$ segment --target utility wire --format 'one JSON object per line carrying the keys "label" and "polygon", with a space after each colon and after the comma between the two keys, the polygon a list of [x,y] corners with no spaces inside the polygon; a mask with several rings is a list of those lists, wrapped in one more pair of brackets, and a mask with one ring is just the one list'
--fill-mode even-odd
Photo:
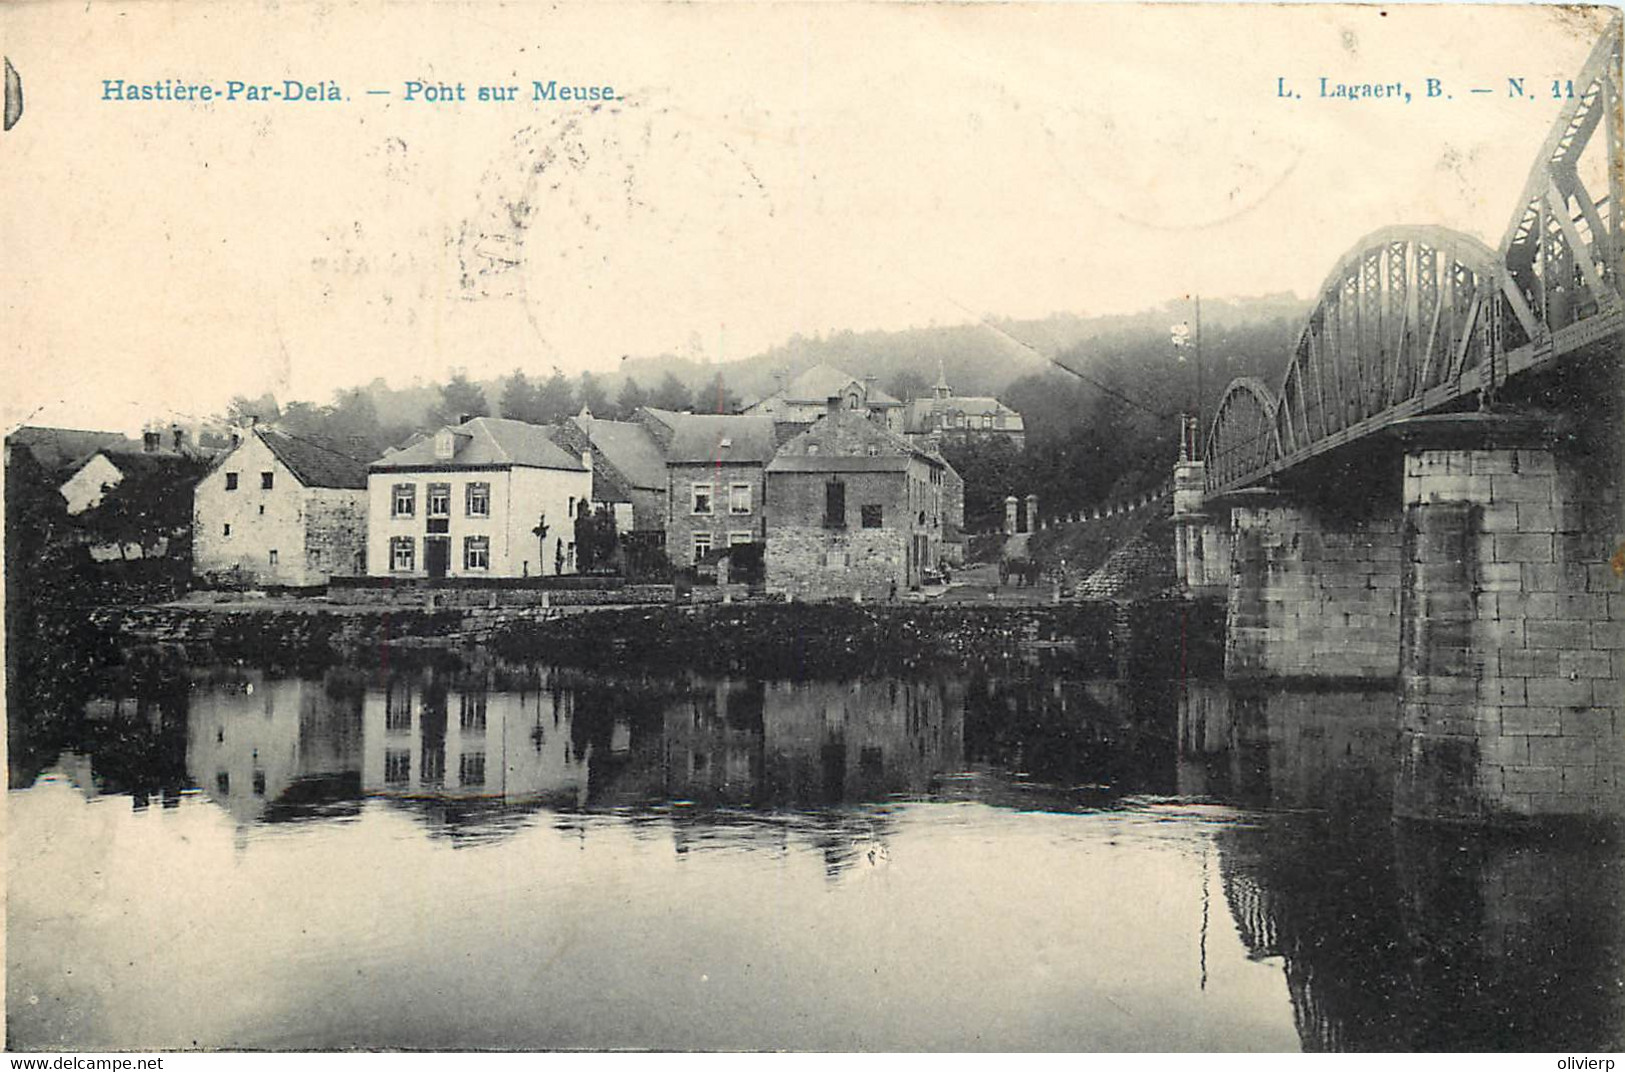
{"label": "utility wire", "polygon": [[980,323],[1048,363],[1091,385],[1103,393],[1159,419],[1172,419],[1178,416],[1177,412],[1160,410],[1146,404],[1098,380],[1063,363],[1057,358],[1044,353],[1035,347],[1017,338],[988,318],[981,318]]}

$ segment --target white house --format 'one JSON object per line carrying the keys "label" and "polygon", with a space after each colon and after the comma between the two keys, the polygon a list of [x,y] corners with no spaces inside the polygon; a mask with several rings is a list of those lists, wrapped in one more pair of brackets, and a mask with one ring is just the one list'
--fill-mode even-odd
{"label": "white house", "polygon": [[523,577],[575,572],[574,519],[581,505],[592,498],[592,475],[589,464],[552,443],[547,427],[501,418],[478,417],[386,454],[370,466],[368,485],[368,572],[374,576],[415,577]]}
{"label": "white house", "polygon": [[332,577],[364,574],[367,525],[366,465],[322,442],[267,428],[254,428],[212,468],[194,489],[193,574],[215,580],[231,579],[260,585],[313,586],[325,584]]}

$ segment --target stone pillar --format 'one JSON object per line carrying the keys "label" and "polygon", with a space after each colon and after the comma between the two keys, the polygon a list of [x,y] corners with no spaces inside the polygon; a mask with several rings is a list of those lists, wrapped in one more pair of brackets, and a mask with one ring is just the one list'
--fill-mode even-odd
{"label": "stone pillar", "polygon": [[1030,534],[1039,531],[1038,514],[1038,496],[1034,493],[1029,493],[1025,498],[1027,530]]}
{"label": "stone pillar", "polygon": [[1205,511],[1205,465],[1197,461],[1183,460],[1175,466],[1173,490],[1173,518],[1175,533],[1176,574],[1183,594],[1190,596],[1201,594],[1207,588],[1202,529],[1210,517]]}
{"label": "stone pillar", "polygon": [[1234,559],[1227,616],[1226,677],[1245,678],[1395,679],[1399,669],[1400,514],[1389,504],[1351,503],[1337,513],[1323,506],[1293,504],[1274,493],[1254,489],[1233,495]]}
{"label": "stone pillar", "polygon": [[1402,816],[1433,820],[1484,822],[1558,815],[1625,816],[1625,673],[1624,589],[1607,560],[1615,541],[1616,489],[1609,480],[1598,486],[1585,471],[1598,468],[1585,456],[1566,460],[1555,452],[1548,425],[1529,418],[1466,414],[1412,419],[1404,424],[1407,594],[1404,612],[1400,775],[1395,811]]}
{"label": "stone pillar", "polygon": [[1004,531],[1006,535],[1015,535],[1017,531],[1017,523],[1018,501],[1017,496],[1010,495],[1005,498],[1005,514]]}

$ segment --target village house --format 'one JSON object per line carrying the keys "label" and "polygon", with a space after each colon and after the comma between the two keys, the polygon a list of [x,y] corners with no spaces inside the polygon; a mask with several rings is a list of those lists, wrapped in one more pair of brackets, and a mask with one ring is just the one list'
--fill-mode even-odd
{"label": "village house", "polygon": [[859,379],[829,365],[820,364],[799,375],[787,385],[746,408],[745,415],[768,416],[779,422],[809,424],[820,419],[828,412],[831,399],[839,399],[842,408],[867,416],[881,426],[895,432],[903,432],[905,404],[877,387],[873,377]]}
{"label": "village house", "polygon": [[167,494],[176,489],[189,496],[191,486],[196,482],[198,469],[212,457],[213,452],[200,450],[188,443],[184,430],[177,426],[171,430],[168,440],[160,431],[147,430],[139,443],[123,438],[109,442],[72,464],[70,473],[59,488],[70,516],[77,516],[99,505],[109,491],[120,486],[127,478],[137,474],[143,479],[143,493]]}
{"label": "village house", "polygon": [[325,585],[333,576],[355,576],[365,572],[367,517],[365,464],[327,443],[271,428],[251,427],[196,485],[193,494],[193,574],[212,584],[309,587]]}
{"label": "village house", "polygon": [[703,561],[715,550],[763,541],[767,535],[762,514],[765,501],[764,468],[775,452],[774,420],[767,416],[683,415],[676,423],[666,457],[669,486],[666,551],[674,565],[685,566]]}
{"label": "village house", "polygon": [[581,506],[592,501],[591,454],[574,455],[551,440],[551,428],[510,419],[479,417],[446,427],[372,463],[368,476],[368,571],[371,576],[405,578],[550,576],[576,572],[575,521]]}
{"label": "village house", "polygon": [[665,456],[660,443],[642,423],[598,419],[587,410],[552,427],[551,439],[573,456],[592,455],[592,498],[595,503],[614,507],[618,534],[657,533],[664,540],[668,481]]}
{"label": "village house", "polygon": [[9,466],[16,451],[25,452],[44,476],[60,480],[67,477],[76,465],[103,447],[128,445],[132,442],[121,432],[68,429],[39,426],[22,426],[5,437],[6,460]]}
{"label": "village house", "polygon": [[939,456],[921,449],[856,412],[839,408],[783,446],[766,468],[769,538],[766,553],[767,588],[799,598],[853,597],[884,598],[920,585],[925,571],[935,569],[941,560],[944,514],[943,479],[946,466]]}
{"label": "village house", "polygon": [[1023,449],[1025,442],[1024,420],[1020,414],[995,398],[983,396],[956,396],[941,369],[931,397],[912,400],[907,408],[904,430],[911,435],[935,435],[946,441],[961,441],[972,439],[1006,438],[1016,449]]}

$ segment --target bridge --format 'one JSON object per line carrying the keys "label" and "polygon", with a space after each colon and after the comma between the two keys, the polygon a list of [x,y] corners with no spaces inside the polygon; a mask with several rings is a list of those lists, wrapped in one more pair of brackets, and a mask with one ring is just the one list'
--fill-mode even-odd
{"label": "bridge", "polygon": [[1252,376],[1229,384],[1201,441],[1190,427],[1174,476],[1177,568],[1188,595],[1227,599],[1226,674],[1238,678],[1349,678],[1396,683],[1402,695],[1402,814],[1473,821],[1578,814],[1625,818],[1625,523],[1619,514],[1625,457],[1620,354],[1625,342],[1625,262],[1621,23],[1615,19],[1593,49],[1533,165],[1499,247],[1439,226],[1399,225],[1369,233],[1335,263],[1273,386]]}

